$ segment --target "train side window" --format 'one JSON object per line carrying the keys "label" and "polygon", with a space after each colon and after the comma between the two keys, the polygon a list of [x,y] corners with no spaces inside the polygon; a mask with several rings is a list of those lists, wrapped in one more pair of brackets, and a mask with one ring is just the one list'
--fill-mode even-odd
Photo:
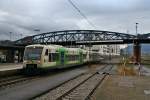
{"label": "train side window", "polygon": [[58,58],[58,53],[51,53],[52,59],[54,61],[56,61]]}
{"label": "train side window", "polygon": [[54,62],[58,59],[59,55],[58,53],[49,53],[49,62]]}
{"label": "train side window", "polygon": [[46,49],[45,54],[47,57],[48,55],[48,49]]}

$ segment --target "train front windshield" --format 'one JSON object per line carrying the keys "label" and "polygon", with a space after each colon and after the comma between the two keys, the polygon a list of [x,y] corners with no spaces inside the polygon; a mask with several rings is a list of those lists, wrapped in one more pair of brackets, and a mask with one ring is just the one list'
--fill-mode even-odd
{"label": "train front windshield", "polygon": [[40,60],[41,59],[41,55],[42,53],[43,47],[28,47],[25,49],[24,56],[24,60]]}

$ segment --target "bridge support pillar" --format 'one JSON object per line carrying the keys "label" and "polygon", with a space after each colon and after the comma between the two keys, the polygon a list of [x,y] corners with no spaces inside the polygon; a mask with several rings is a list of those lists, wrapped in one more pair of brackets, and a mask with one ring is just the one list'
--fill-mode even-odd
{"label": "bridge support pillar", "polygon": [[23,60],[23,58],[24,50],[19,50],[18,53],[18,62],[22,62]]}
{"label": "bridge support pillar", "polygon": [[14,58],[15,50],[13,48],[12,50],[8,50],[7,54],[6,59],[8,63],[14,63]]}
{"label": "bridge support pillar", "polygon": [[135,64],[139,64],[141,61],[141,46],[139,42],[135,40],[133,46],[133,52],[134,62]]}

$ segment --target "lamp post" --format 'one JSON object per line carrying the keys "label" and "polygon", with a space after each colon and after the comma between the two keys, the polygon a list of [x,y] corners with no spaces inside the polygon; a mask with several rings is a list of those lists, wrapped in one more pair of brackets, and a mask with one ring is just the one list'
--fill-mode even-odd
{"label": "lamp post", "polygon": [[109,63],[111,63],[111,57],[112,49],[110,45],[109,46]]}
{"label": "lamp post", "polygon": [[12,32],[9,32],[10,36],[10,42],[12,39]]}
{"label": "lamp post", "polygon": [[133,45],[133,50],[134,54],[133,52],[134,56],[133,55],[134,58],[134,62],[135,64],[139,64],[141,60],[141,46],[139,41],[138,40],[139,36],[138,38],[138,24],[140,23],[136,23],[136,27],[135,25],[136,31],[136,36],[134,40],[133,39],[133,43],[134,47]]}
{"label": "lamp post", "polygon": [[136,23],[136,36],[138,36],[138,24],[140,23]]}

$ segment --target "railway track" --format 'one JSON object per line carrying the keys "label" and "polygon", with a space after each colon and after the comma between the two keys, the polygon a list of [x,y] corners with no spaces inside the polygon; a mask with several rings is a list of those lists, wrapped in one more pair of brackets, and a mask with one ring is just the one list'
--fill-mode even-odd
{"label": "railway track", "polygon": [[[41,76],[38,75],[34,76],[36,75],[32,76],[20,75],[13,76],[2,78],[0,80],[0,90],[4,90],[2,89],[13,86],[24,82],[34,80],[32,79],[36,79],[40,78],[38,79],[48,77],[52,75],[54,75],[60,73],[60,72],[61,71],[55,72],[52,71],[51,73],[48,73],[40,75]],[[68,70],[66,70],[62,70],[61,72],[64,72]]]}
{"label": "railway track", "polygon": [[30,80],[37,78],[39,76],[31,76],[29,77],[21,75],[19,76],[14,76],[5,78],[0,80],[0,89],[6,88],[6,87],[14,85],[20,83]]}
{"label": "railway track", "polygon": [[0,83],[14,79],[16,79],[24,76],[18,75],[15,76],[12,76],[8,77],[0,78]]}
{"label": "railway track", "polygon": [[90,97],[98,86],[100,85],[105,78],[110,72],[113,66],[111,65],[107,65],[103,67],[99,70],[93,73],[86,73],[79,76],[66,82],[63,84],[59,85],[59,86],[54,88],[46,93],[41,94],[36,97],[35,97],[31,99],[38,100],[86,100],[90,98]]}
{"label": "railway track", "polygon": [[29,76],[23,75],[9,76],[11,77],[0,78],[0,90],[4,90],[2,89],[13,86],[21,83],[35,79],[45,78],[50,76],[53,75],[63,72],[66,72],[71,69],[67,69],[69,70],[65,70],[57,71],[58,72],[51,71],[51,73],[47,73],[40,75]]}

